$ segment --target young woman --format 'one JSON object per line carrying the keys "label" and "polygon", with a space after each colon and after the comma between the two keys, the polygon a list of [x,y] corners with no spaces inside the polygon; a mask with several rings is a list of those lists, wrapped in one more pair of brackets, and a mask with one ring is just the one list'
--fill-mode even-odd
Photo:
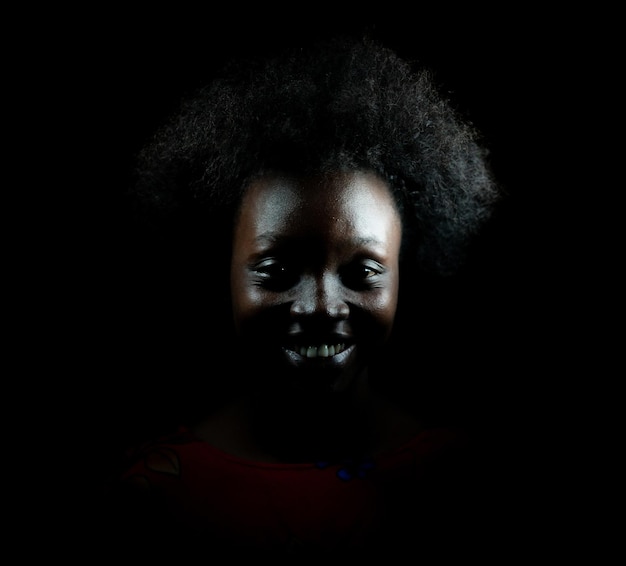
{"label": "young woman", "polygon": [[428,366],[451,345],[440,345],[443,290],[464,262],[473,238],[489,218],[499,196],[477,133],[440,94],[427,71],[415,69],[389,49],[370,40],[341,38],[226,67],[211,83],[188,98],[140,154],[134,191],[142,217],[165,246],[156,254],[163,279],[153,284],[175,298],[177,326],[159,329],[170,338],[195,336],[193,360],[183,355],[172,378],[188,393],[177,429],[134,450],[123,476],[108,491],[116,511],[106,531],[136,550],[181,558],[206,551],[259,556],[386,556],[466,553],[472,543],[484,544],[485,533],[476,527],[482,491],[475,447],[464,430],[436,417],[438,403],[427,395],[434,372]]}

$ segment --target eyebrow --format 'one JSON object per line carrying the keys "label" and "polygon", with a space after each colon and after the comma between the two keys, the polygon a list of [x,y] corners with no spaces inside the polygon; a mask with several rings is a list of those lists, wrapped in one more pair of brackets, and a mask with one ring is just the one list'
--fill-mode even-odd
{"label": "eyebrow", "polygon": [[380,240],[376,238],[372,237],[362,237],[357,239],[355,243],[360,246],[363,246],[373,244],[378,245],[376,244],[380,244],[384,243]]}
{"label": "eyebrow", "polygon": [[258,243],[269,244],[274,244],[279,241],[280,241],[281,237],[271,232],[267,232],[259,235],[254,238],[254,241]]}
{"label": "eyebrow", "polygon": [[[287,237],[271,232],[265,232],[255,237],[254,241],[261,244],[274,245],[286,240],[300,239],[304,239],[306,238],[301,236],[297,238]],[[383,243],[380,239],[373,237],[360,237],[350,243],[354,243],[355,247],[371,245],[380,245]]]}

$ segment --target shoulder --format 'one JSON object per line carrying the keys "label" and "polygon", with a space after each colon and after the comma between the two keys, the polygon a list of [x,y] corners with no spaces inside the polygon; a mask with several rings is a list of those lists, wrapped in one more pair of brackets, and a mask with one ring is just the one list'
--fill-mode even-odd
{"label": "shoulder", "polygon": [[117,479],[119,484],[129,489],[135,489],[139,491],[146,491],[154,481],[179,478],[183,462],[194,456],[200,449],[200,443],[188,429],[181,427],[176,432],[158,437],[129,448],[126,454],[126,464],[122,473]]}
{"label": "shoulder", "polygon": [[198,448],[198,443],[188,431],[182,429],[172,434],[161,436],[128,449],[122,472],[111,478],[101,487],[98,500],[93,508],[93,522],[94,536],[103,541],[114,556],[119,554],[143,556],[158,542],[165,550],[166,540],[175,540],[178,526],[168,509],[168,497],[182,489],[181,472],[185,467],[185,463]]}

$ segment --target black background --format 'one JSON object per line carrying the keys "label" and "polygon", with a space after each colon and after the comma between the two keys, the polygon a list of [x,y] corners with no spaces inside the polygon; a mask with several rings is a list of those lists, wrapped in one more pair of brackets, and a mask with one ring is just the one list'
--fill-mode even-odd
{"label": "black background", "polygon": [[120,351],[130,346],[123,272],[128,266],[124,243],[126,215],[121,196],[130,178],[134,155],[161,121],[175,108],[181,96],[204,83],[224,60],[239,53],[262,52],[339,31],[374,35],[406,57],[431,68],[454,101],[484,134],[496,176],[509,194],[477,254],[472,284],[492,301],[484,320],[472,320],[467,330],[478,333],[487,324],[494,348],[479,353],[500,371],[482,385],[480,408],[503,442],[520,448],[524,467],[514,479],[529,492],[540,491],[543,521],[570,508],[565,469],[571,474],[571,447],[589,443],[587,436],[590,401],[572,376],[601,366],[589,351],[594,332],[595,306],[586,298],[606,271],[590,233],[597,233],[597,204],[604,194],[589,182],[590,145],[605,144],[604,138],[587,130],[602,108],[590,94],[589,82],[604,90],[602,75],[612,17],[581,12],[555,13],[516,6],[503,10],[413,6],[365,16],[353,12],[343,17],[307,6],[282,12],[238,7],[210,10],[99,11],[40,14],[35,32],[21,39],[29,58],[18,66],[20,78],[9,90],[26,108],[18,117],[26,143],[19,144],[26,162],[18,164],[23,187],[37,179],[37,204],[29,190],[25,209],[28,250],[19,260],[27,265],[24,289],[33,300],[29,304],[25,349],[27,421],[35,421],[33,436],[51,448],[47,461],[78,489],[104,478],[113,466],[117,450],[146,430],[139,416],[154,417],[155,411],[134,384],[136,366],[128,367]]}

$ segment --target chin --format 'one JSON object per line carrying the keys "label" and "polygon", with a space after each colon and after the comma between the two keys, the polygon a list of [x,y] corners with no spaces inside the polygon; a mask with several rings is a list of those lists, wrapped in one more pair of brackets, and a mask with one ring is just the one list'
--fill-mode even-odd
{"label": "chin", "polygon": [[342,398],[345,394],[357,389],[356,385],[362,381],[361,376],[366,375],[363,366],[359,364],[356,350],[353,346],[331,358],[320,358],[308,359],[285,348],[282,366],[283,370],[280,374],[281,389],[287,392],[309,396],[318,402],[324,398],[329,400]]}
{"label": "chin", "polygon": [[340,398],[346,393],[355,389],[357,384],[364,380],[360,377],[365,374],[365,365],[359,354],[359,348],[353,343],[333,355],[309,357],[304,353],[287,346],[276,348],[266,345],[247,349],[238,362],[243,362],[249,382],[253,389],[262,394],[265,392],[282,398],[289,397],[309,396],[318,401],[324,398]]}

